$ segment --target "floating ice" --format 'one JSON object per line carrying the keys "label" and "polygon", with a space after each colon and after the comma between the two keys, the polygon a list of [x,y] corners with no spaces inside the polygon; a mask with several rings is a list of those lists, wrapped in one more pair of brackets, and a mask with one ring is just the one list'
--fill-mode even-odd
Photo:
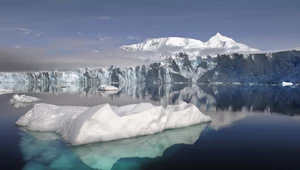
{"label": "floating ice", "polygon": [[105,85],[101,85],[99,89],[101,91],[118,91],[119,89],[117,87],[113,86]]}
{"label": "floating ice", "polygon": [[39,101],[40,99],[35,97],[23,95],[14,94],[16,95],[13,95],[11,100],[10,101],[10,102],[15,103],[15,102],[28,103]]}
{"label": "floating ice", "polygon": [[89,108],[85,107],[71,106],[58,106],[46,104],[37,104],[17,121],[16,124],[20,126],[26,126],[28,130],[35,131],[53,131],[61,135],[63,139],[74,145],[79,145],[103,141],[108,141],[133,137],[158,133],[166,129],[185,127],[205,122],[211,121],[211,118],[201,113],[197,107],[192,104],[182,102],[177,105],[170,105],[165,108],[161,106],[154,106],[150,103],[146,103],[126,105],[121,107],[111,106],[107,104],[100,105]]}
{"label": "floating ice", "polygon": [[293,83],[291,82],[282,82],[282,86],[293,86]]}
{"label": "floating ice", "polygon": [[0,89],[0,95],[10,93],[14,92],[12,90],[2,89]]}

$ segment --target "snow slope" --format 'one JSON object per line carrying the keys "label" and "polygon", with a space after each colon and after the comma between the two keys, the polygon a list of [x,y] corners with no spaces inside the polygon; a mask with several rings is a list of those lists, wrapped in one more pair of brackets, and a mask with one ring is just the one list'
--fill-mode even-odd
{"label": "snow slope", "polygon": [[133,137],[158,133],[166,129],[180,128],[211,121],[210,117],[207,116],[200,112],[195,105],[182,102],[177,105],[169,106],[166,109],[161,106],[154,106],[150,103],[146,103],[127,105],[121,107],[111,106],[108,104],[99,105],[90,108],[74,106],[58,106],[46,104],[37,104],[17,121],[16,124],[20,126],[25,126],[28,130],[35,131],[53,131],[61,135],[63,139],[64,139],[73,145],[79,145],[103,141],[108,141]]}
{"label": "snow slope", "polygon": [[199,40],[189,38],[171,37],[163,38],[149,39],[143,42],[138,44],[120,46],[120,50],[121,49],[132,52],[136,52],[136,55],[133,56],[144,60],[157,61],[166,59],[170,57],[174,56],[180,52],[183,52],[189,55],[190,58],[195,59],[197,56],[206,55],[216,56],[218,54],[230,53],[235,52],[249,52],[260,51],[257,49],[248,47],[247,45],[239,43],[235,41],[231,38],[224,36],[218,33],[216,35],[210,38],[207,42],[203,42]]}

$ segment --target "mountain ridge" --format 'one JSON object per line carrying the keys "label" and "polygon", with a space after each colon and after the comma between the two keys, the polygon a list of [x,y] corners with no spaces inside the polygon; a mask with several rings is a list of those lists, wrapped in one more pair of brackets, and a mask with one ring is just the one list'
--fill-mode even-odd
{"label": "mountain ridge", "polygon": [[[231,38],[224,36],[217,31],[216,35],[212,36],[208,41],[204,42],[203,41],[191,38],[175,37],[166,37],[160,38],[148,39],[140,43],[129,45],[124,45],[118,48],[130,52],[140,53],[135,56],[135,57],[146,60],[163,60],[170,57],[182,52],[186,53],[192,59],[198,56],[206,55],[217,56],[217,54],[224,54],[238,52],[256,52],[260,50],[250,47],[244,44],[237,42]],[[148,54],[142,54],[146,52]]]}

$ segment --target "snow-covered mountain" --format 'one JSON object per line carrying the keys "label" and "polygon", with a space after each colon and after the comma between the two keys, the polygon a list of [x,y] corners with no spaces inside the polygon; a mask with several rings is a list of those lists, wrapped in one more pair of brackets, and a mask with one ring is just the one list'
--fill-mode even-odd
{"label": "snow-covered mountain", "polygon": [[199,40],[189,38],[171,37],[163,38],[149,39],[143,42],[138,44],[128,45],[121,46],[120,49],[131,52],[135,52],[133,56],[141,59],[153,61],[157,61],[166,59],[170,57],[176,56],[179,52],[187,53],[190,59],[194,59],[198,56],[202,56],[206,55],[215,56],[218,54],[224,54],[236,52],[251,52],[260,51],[257,49],[248,47],[247,45],[239,43],[235,41],[231,38],[224,36],[218,33],[216,35],[210,38],[207,42],[203,42]]}

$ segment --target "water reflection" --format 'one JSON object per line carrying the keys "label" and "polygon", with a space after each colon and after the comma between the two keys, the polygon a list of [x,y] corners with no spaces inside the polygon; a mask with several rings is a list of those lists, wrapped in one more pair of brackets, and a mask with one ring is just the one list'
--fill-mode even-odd
{"label": "water reflection", "polygon": [[[202,131],[206,126],[206,124],[201,124],[190,127],[165,131],[154,135],[143,136],[135,138],[92,144],[71,148],[61,140],[54,133],[22,132],[21,135],[20,148],[24,158],[27,162],[24,169],[77,169],[97,169],[110,170],[121,158],[154,158],[162,156],[165,150],[177,144],[194,144],[199,137]],[[127,164],[122,161],[122,169],[132,169],[133,166],[138,167],[144,161],[138,161],[133,165],[131,161]]]}
{"label": "water reflection", "polygon": [[0,83],[0,89],[7,89],[12,90],[16,93],[34,92],[35,93],[66,93],[77,94],[81,96],[87,96],[96,95],[105,98],[115,99],[124,97],[124,96],[142,100],[146,99],[159,102],[161,105],[165,106],[169,104],[173,104],[179,101],[183,101],[194,104],[199,107],[202,111],[208,111],[229,110],[233,112],[245,109],[249,111],[272,112],[290,115],[298,114],[300,110],[300,88],[294,87],[296,88],[276,86],[241,86],[219,85],[208,85],[186,84],[166,84],[162,85],[148,84],[121,84],[123,85],[114,84],[114,86],[118,86],[120,90],[117,92],[100,92],[97,85],[91,86],[84,84],[67,84],[63,85],[35,84],[30,84]]}
{"label": "water reflection", "polygon": [[276,87],[268,86],[216,86],[210,88],[214,90],[212,94],[216,100],[217,106],[216,104],[217,109],[228,110],[230,107],[232,111],[240,111],[244,109],[251,111],[255,111],[271,113],[277,113],[289,115],[295,115],[300,113],[300,87],[292,88],[288,87],[274,86]]}

